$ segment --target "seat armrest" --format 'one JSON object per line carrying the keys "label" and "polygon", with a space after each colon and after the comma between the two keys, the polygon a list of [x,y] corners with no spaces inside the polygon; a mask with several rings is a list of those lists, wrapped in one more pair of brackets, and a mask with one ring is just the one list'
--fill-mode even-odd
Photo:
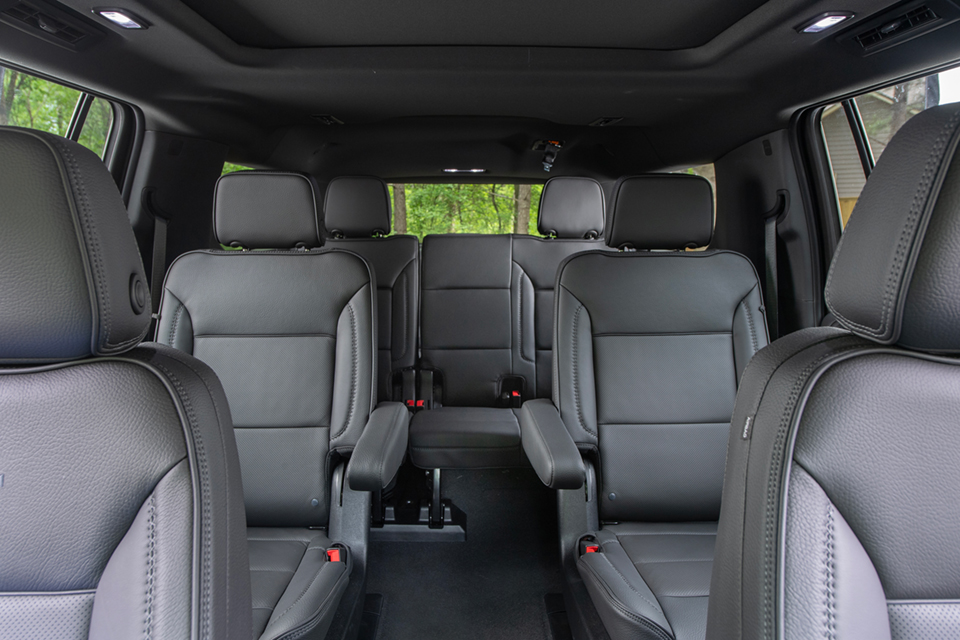
{"label": "seat armrest", "polygon": [[521,408],[519,416],[522,446],[528,458],[539,477],[548,487],[556,489],[577,489],[583,486],[585,475],[585,468],[579,451],[553,403],[545,399],[536,399],[525,402]]}
{"label": "seat armrest", "polygon": [[406,454],[408,441],[410,414],[406,407],[398,402],[383,402],[371,413],[348,463],[347,478],[350,488],[356,491],[380,491],[394,478]]}

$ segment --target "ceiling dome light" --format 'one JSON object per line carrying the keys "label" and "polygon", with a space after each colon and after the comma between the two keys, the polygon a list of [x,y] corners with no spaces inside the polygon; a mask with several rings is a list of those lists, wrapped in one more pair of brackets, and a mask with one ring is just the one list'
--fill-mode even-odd
{"label": "ceiling dome light", "polygon": [[487,169],[477,169],[479,168],[469,169],[448,168],[443,170],[443,172],[448,173],[457,173],[478,174],[485,173]]}
{"label": "ceiling dome light", "polygon": [[823,13],[797,27],[797,31],[801,33],[819,33],[829,29],[853,17],[854,13],[848,12],[835,11]]}
{"label": "ceiling dome light", "polygon": [[148,28],[149,23],[141,18],[132,13],[122,9],[110,8],[97,8],[92,11],[115,24],[125,29],[137,29],[142,30]]}

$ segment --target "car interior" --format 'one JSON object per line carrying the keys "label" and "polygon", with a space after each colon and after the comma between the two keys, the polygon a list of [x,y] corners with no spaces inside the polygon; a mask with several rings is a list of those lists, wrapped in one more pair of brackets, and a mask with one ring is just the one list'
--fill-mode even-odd
{"label": "car interior", "polygon": [[374,640],[427,638],[529,640],[960,639],[960,6],[952,0],[744,0],[676,2],[331,2],[243,0],[121,0],[113,7],[88,0],[0,0],[0,639]]}

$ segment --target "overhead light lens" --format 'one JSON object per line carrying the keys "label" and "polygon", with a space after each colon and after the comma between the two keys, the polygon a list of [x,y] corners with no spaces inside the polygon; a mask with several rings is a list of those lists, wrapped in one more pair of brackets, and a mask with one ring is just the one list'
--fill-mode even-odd
{"label": "overhead light lens", "polygon": [[801,26],[798,30],[802,33],[819,33],[831,28],[853,17],[853,13],[843,12],[829,12],[831,13],[822,14]]}
{"label": "overhead light lens", "polygon": [[96,9],[95,11],[104,18],[125,29],[146,29],[147,25],[145,21],[140,21],[131,15],[121,10],[115,9]]}
{"label": "overhead light lens", "polygon": [[487,169],[477,169],[479,168],[469,169],[448,168],[443,170],[443,172],[448,173],[463,173],[476,174],[485,173]]}

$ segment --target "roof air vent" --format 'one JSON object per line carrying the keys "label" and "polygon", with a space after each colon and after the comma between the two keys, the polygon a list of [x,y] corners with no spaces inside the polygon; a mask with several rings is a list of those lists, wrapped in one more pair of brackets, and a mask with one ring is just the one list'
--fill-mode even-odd
{"label": "roof air vent", "polygon": [[910,40],[938,29],[960,19],[960,9],[948,0],[914,0],[868,18],[840,37],[839,41],[852,52],[862,55],[869,55]]}
{"label": "roof air vent", "polygon": [[67,8],[38,0],[22,0],[9,4],[0,11],[0,20],[25,32],[57,45],[76,51],[85,49],[104,36],[103,32],[75,13]]}
{"label": "roof air vent", "polygon": [[937,15],[928,5],[924,4],[904,14],[897,16],[882,26],[874,28],[856,36],[856,40],[864,50],[869,50],[889,39],[897,37],[917,28],[940,19]]}

